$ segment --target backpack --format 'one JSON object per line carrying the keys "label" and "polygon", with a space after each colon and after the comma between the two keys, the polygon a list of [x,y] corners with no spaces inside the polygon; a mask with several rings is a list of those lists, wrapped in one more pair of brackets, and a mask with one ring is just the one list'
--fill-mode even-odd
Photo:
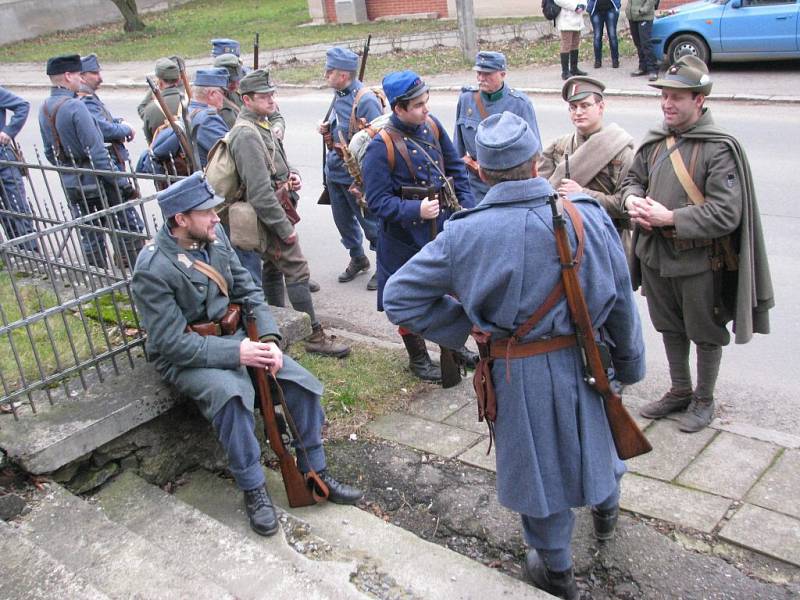
{"label": "backpack", "polygon": [[245,127],[253,129],[258,133],[256,126],[247,121],[239,120],[229,132],[215,143],[209,151],[204,175],[216,194],[226,199],[226,205],[242,198],[244,187],[240,179],[230,145],[230,137],[234,129],[238,127]]}
{"label": "backpack", "polygon": [[547,20],[555,21],[561,11],[561,7],[556,4],[554,0],[542,0],[541,6],[543,15]]}

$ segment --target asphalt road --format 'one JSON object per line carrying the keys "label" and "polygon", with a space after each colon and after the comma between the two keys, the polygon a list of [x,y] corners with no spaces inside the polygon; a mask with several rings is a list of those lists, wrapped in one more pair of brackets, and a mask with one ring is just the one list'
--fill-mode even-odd
{"label": "asphalt road", "polygon": [[[800,352],[800,301],[795,295],[800,277],[800,268],[793,258],[800,256],[798,217],[790,210],[796,188],[800,188],[800,171],[796,166],[800,148],[800,116],[792,105],[719,102],[710,104],[717,123],[737,135],[747,150],[754,175],[768,249],[777,305],[771,313],[772,334],[755,337],[748,345],[731,345],[725,350],[716,396],[722,407],[721,417],[729,421],[796,434],[800,423],[800,397],[794,389],[793,375]],[[290,162],[302,172],[304,183],[300,211],[303,219],[298,226],[302,246],[311,266],[312,275],[323,287],[315,297],[316,308],[325,322],[398,342],[394,328],[375,308],[375,293],[366,291],[366,275],[346,284],[337,283],[336,276],[347,265],[348,255],[341,246],[328,207],[315,205],[321,186],[321,146],[315,127],[327,108],[331,96],[325,92],[281,92],[280,105],[288,126],[286,145]],[[609,98],[605,120],[617,122],[638,139],[661,119],[657,100],[637,98]],[[644,299],[639,297],[648,350],[648,377],[634,389],[638,394],[655,397],[663,393],[668,380],[660,337],[650,326]],[[544,142],[567,131],[570,127],[565,104],[554,96],[533,97]],[[140,124],[135,108],[144,92],[101,91],[101,96],[115,115],[123,116],[138,128]],[[41,144],[35,116],[46,91],[26,92],[33,105],[29,121],[18,138],[30,161],[32,146]],[[452,93],[435,93],[431,101],[431,109],[452,132],[456,96]],[[146,145],[141,132],[130,146],[134,160]]]}

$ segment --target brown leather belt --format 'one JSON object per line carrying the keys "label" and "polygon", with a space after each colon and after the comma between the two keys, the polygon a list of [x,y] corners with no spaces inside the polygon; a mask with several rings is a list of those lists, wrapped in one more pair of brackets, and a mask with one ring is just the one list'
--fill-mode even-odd
{"label": "brown leather belt", "polygon": [[235,333],[239,327],[240,321],[241,305],[237,304],[230,304],[227,309],[225,314],[219,321],[199,322],[188,324],[185,329],[185,333],[193,332],[203,336],[220,336],[231,335]]}
{"label": "brown leather belt", "polygon": [[513,338],[491,341],[490,356],[497,359],[517,358],[521,358],[533,356],[574,346],[578,343],[574,334],[544,339],[536,340],[528,342],[513,342]]}

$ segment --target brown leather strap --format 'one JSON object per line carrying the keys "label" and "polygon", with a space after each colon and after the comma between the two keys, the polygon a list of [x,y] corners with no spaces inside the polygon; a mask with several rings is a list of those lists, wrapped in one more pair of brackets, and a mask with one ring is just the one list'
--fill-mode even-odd
{"label": "brown leather strap", "polygon": [[69,98],[70,97],[65,97],[56,104],[52,113],[49,111],[46,102],[43,106],[43,111],[51,126],[54,143],[55,141],[54,151],[56,158],[63,163],[66,163],[66,155],[57,130],[56,122],[58,111]]}
{"label": "brown leather strap", "polygon": [[385,127],[383,131],[386,131],[391,141],[393,147],[401,156],[406,164],[407,167],[410,174],[416,182],[417,178],[416,175],[404,137],[405,137],[400,131],[392,127]]}
{"label": "brown leather strap", "polygon": [[215,282],[223,295],[227,297],[229,295],[227,283],[222,275],[212,266],[200,260],[195,259],[192,264],[196,269]]}
{"label": "brown leather strap", "polygon": [[488,114],[482,100],[480,91],[475,91],[473,95],[474,101],[477,107],[482,120],[487,118]]}
{"label": "brown leather strap", "polygon": [[536,340],[528,342],[516,342],[511,338],[491,341],[490,356],[493,358],[506,359],[512,359],[523,358],[555,351],[577,345],[576,336],[573,334],[546,339]]}
{"label": "brown leather strap", "polygon": [[388,131],[384,128],[379,131],[378,133],[384,142],[387,149],[387,160],[390,172],[394,171],[395,163],[395,156],[394,145]]}
{"label": "brown leather strap", "polygon": [[[387,149],[387,161],[390,172],[394,170],[396,164],[395,155],[395,136],[391,133],[396,131],[398,141],[399,151],[403,157],[412,176],[416,180],[415,174],[402,133],[388,125],[378,131]],[[426,125],[430,127],[434,135],[435,144],[441,156],[440,131],[436,123],[431,117],[426,117]],[[369,136],[374,138],[374,133]],[[441,165],[443,170],[443,162]]]}
{"label": "brown leather strap", "polygon": [[[677,178],[687,195],[690,201],[695,205],[699,206],[704,204],[705,200],[704,196],[695,183],[687,168],[679,151],[674,151],[670,153],[670,160]],[[675,144],[675,138],[669,135],[666,139],[667,150],[671,150]]]}
{"label": "brown leather strap", "polygon": [[366,93],[370,91],[369,87],[364,86],[359,89],[356,94],[354,99],[350,117],[348,125],[348,137],[352,137],[358,128],[356,116],[357,107],[361,99]]}

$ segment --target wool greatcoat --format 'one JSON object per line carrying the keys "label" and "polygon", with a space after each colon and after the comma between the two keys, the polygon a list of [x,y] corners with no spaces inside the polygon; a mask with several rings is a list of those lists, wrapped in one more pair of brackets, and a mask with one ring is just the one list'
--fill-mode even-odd
{"label": "wool greatcoat", "polygon": [[[499,339],[507,338],[537,310],[562,276],[552,228],[552,214],[546,198],[555,192],[544,178],[495,184],[478,207],[455,214],[446,224],[444,231],[388,279],[384,297],[385,312],[391,321],[446,347],[462,347],[473,325]],[[600,504],[614,492],[624,467],[617,455],[600,396],[584,382],[580,356],[575,346],[550,353],[507,361],[496,358],[492,371],[498,406],[496,425],[497,479],[498,498],[504,507],[539,519],[575,506]],[[589,196],[572,196],[584,222],[585,250],[579,276],[593,324],[610,346],[616,381],[627,384],[643,379],[645,368],[643,339],[623,249],[613,224],[604,210]],[[522,341],[572,334],[574,328],[564,296]],[[577,243],[574,229],[567,217],[568,234],[574,253]]]}
{"label": "wool greatcoat", "polygon": [[[181,249],[166,227],[160,228],[153,243],[144,248],[137,259],[132,282],[132,293],[143,325],[147,333],[146,349],[150,360],[161,375],[181,392],[194,400],[209,422],[230,398],[238,396],[251,412],[254,407],[254,390],[246,368],[240,364],[239,345],[245,334],[243,327],[231,336],[202,336],[185,330],[187,324],[221,319],[230,303],[242,303],[246,298],[257,303],[256,316],[259,339],[269,335],[280,340],[279,328],[264,302],[263,293],[240,263],[220,225],[216,229],[217,240],[207,246],[207,262],[222,274],[229,286],[229,298],[225,297],[214,282],[191,265],[192,257],[186,250]],[[284,355],[283,367],[277,374],[278,381],[291,381],[299,385],[285,386],[286,399],[290,406],[299,405],[305,410],[322,411],[319,402],[324,387],[317,379],[288,356]],[[303,390],[302,398],[291,397]]]}

